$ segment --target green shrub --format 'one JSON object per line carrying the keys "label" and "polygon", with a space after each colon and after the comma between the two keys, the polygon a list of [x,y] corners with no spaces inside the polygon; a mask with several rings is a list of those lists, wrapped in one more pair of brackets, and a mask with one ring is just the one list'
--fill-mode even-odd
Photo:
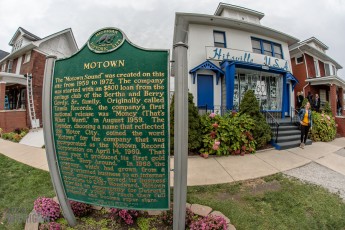
{"label": "green shrub", "polygon": [[336,135],[336,130],[337,132],[336,126],[337,126],[333,117],[323,113],[321,114],[314,111],[312,113],[312,118],[313,124],[312,129],[310,132],[310,136],[313,141],[321,141],[326,142],[334,140]]}
{"label": "green shrub", "polygon": [[17,128],[14,132],[4,133],[2,133],[1,137],[6,140],[9,140],[15,142],[20,142],[20,140],[30,131],[26,128],[22,129]]}
{"label": "green shrub", "polygon": [[332,118],[333,116],[332,111],[330,105],[328,101],[327,100],[323,108],[324,115],[325,114],[327,114],[331,116]]}
{"label": "green shrub", "polygon": [[308,102],[309,102],[308,98],[304,98],[303,102],[302,103],[301,108],[304,108],[307,103]]}
{"label": "green shrub", "polygon": [[236,154],[255,153],[255,142],[251,132],[254,128],[254,120],[247,115],[241,115],[238,113],[231,114],[227,114],[223,116],[213,113],[202,116],[201,119],[203,130],[203,148],[199,149],[202,154],[210,154],[223,155]]}
{"label": "green shrub", "polygon": [[[202,138],[200,134],[202,129],[201,128],[200,116],[199,115],[198,110],[193,101],[193,95],[190,93],[188,93],[188,147],[188,151],[191,152],[195,152],[199,150],[201,146]],[[171,152],[173,155],[174,143],[174,97],[173,97],[170,108],[170,146]]]}
{"label": "green shrub", "polygon": [[240,106],[240,110],[239,110],[242,115],[246,114],[250,116],[254,121],[255,125],[255,127],[253,131],[253,136],[256,142],[256,146],[258,149],[263,147],[271,140],[272,134],[270,127],[267,123],[262,113],[260,112],[259,103],[255,96],[254,92],[251,90],[247,90],[241,102]]}

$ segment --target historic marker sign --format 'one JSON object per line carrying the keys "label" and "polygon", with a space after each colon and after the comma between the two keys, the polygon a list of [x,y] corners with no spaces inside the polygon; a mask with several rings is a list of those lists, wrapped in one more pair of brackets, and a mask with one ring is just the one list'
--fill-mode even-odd
{"label": "historic marker sign", "polygon": [[168,65],[169,51],[159,50],[146,50],[132,45],[121,31],[115,28],[105,28],[94,33],[90,38],[87,44],[76,54],[69,58],[56,61],[52,80],[52,119],[54,144],[62,181],[68,198],[74,200],[97,205],[130,209],[169,209],[169,158]]}

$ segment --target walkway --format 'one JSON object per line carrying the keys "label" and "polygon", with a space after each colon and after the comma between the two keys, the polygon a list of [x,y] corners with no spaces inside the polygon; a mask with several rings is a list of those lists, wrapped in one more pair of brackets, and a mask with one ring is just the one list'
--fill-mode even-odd
{"label": "walkway", "polygon": [[[238,156],[212,157],[205,159],[197,156],[188,158],[188,185],[202,185],[224,183],[252,179],[269,175],[299,167],[307,164],[311,162],[315,162],[341,174],[345,176],[345,157],[335,153],[339,150],[345,148],[345,138],[338,138],[329,143],[317,142],[305,147],[305,149],[295,148],[281,151],[273,150],[262,151],[252,155]],[[24,163],[33,167],[48,171],[48,167],[45,153],[45,149],[15,143],[0,139],[0,153],[20,162]],[[173,173],[171,173],[171,185],[173,182]],[[171,168],[173,168],[173,158],[171,158]]]}

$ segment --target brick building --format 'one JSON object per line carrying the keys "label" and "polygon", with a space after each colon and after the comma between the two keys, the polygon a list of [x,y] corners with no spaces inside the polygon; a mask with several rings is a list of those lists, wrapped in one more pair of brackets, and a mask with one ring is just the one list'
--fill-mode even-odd
{"label": "brick building", "polygon": [[[42,90],[46,57],[49,55],[54,55],[60,58],[68,57],[75,53],[78,49],[74,36],[71,29],[66,29],[43,38],[39,37],[20,27],[19,27],[9,43],[13,50],[4,57],[0,59],[0,127],[5,131],[11,131],[16,128],[38,126],[42,126]],[[33,107],[31,106],[33,111],[35,111],[35,117],[31,120],[29,114],[28,92],[27,87],[28,81],[27,76],[32,76]]]}
{"label": "brick building", "polygon": [[329,56],[327,54],[328,47],[315,37],[313,37],[297,43],[289,47],[293,73],[300,83],[295,86],[295,99],[298,91],[299,92],[303,91],[305,97],[307,96],[309,91],[314,97],[318,94],[321,101],[321,108],[327,100],[331,106],[333,114],[337,114],[337,94],[339,97],[343,109],[343,89],[345,86],[345,81],[338,76],[337,75],[337,70],[343,67]]}

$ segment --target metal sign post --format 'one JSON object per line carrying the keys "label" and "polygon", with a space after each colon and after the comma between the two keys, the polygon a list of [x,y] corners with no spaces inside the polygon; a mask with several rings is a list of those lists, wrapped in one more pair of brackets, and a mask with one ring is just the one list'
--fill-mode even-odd
{"label": "metal sign post", "polygon": [[51,110],[51,99],[52,95],[51,90],[52,79],[54,64],[57,56],[48,56],[46,60],[43,90],[43,98],[42,102],[43,108],[43,123],[45,147],[49,169],[53,185],[65,218],[70,226],[72,227],[76,225],[76,220],[63,188],[62,182],[59,175],[59,171],[57,163],[56,153],[53,140],[53,136],[51,122],[52,117]]}
{"label": "metal sign post", "polygon": [[174,47],[176,54],[176,62],[175,87],[175,105],[174,128],[175,132],[174,137],[174,193],[173,224],[173,230],[184,230],[185,228],[186,203],[187,189],[188,142],[188,86],[187,55],[188,46],[180,41]]}

